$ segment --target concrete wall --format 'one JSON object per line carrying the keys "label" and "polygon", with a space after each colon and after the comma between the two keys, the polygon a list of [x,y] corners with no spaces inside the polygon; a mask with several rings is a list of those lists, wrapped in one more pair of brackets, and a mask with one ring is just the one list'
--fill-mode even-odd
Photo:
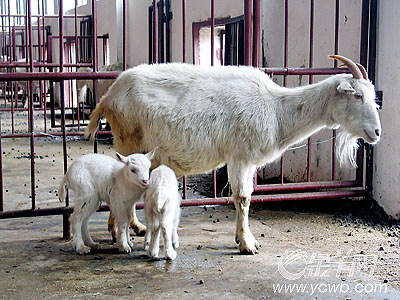
{"label": "concrete wall", "polygon": [[373,196],[385,210],[389,214],[400,220],[400,153],[398,143],[400,140],[398,132],[400,127],[400,107],[398,103],[399,94],[398,90],[400,79],[400,42],[397,31],[400,26],[400,2],[395,0],[386,0],[384,1],[379,1],[378,14],[378,33],[377,56],[376,88],[383,91],[384,95],[384,102],[380,114],[383,128],[381,142],[375,146]]}

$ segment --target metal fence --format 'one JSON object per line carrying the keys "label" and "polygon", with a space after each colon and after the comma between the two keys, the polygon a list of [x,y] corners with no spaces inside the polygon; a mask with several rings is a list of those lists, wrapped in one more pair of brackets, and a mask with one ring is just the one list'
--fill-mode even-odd
{"label": "metal fence", "polygon": [[[0,75],[0,85],[4,99],[1,111],[12,114],[12,134],[3,134],[0,130],[0,219],[19,217],[54,215],[63,215],[64,237],[69,237],[69,217],[73,210],[67,198],[65,206],[43,209],[38,209],[36,205],[36,188],[35,139],[50,134],[62,137],[63,170],[65,174],[68,166],[67,136],[82,136],[85,122],[79,118],[82,107],[73,105],[73,80],[86,79],[93,80],[93,99],[98,100],[98,79],[115,79],[121,72],[107,72],[99,71],[98,46],[103,44],[103,49],[107,48],[108,36],[98,36],[97,0],[91,0],[92,11],[91,15],[78,15],[76,7],[74,15],[63,16],[63,0],[59,0],[59,14],[50,16],[46,14],[44,1],[38,1],[38,15],[32,15],[32,0],[26,0],[26,13],[10,14],[10,7],[6,8],[7,1],[2,0],[1,13],[1,26],[3,32],[0,36],[2,59],[0,66],[3,71]],[[372,149],[364,145],[359,149],[356,175],[353,180],[339,181],[336,177],[337,169],[335,141],[336,133],[333,130],[331,141],[331,181],[313,182],[311,178],[311,158],[313,143],[312,137],[307,140],[307,156],[304,161],[308,179],[304,182],[284,183],[285,155],[281,160],[280,182],[273,184],[257,184],[257,175],[255,179],[253,202],[313,199],[326,199],[344,197],[357,197],[369,195],[372,187]],[[2,143],[7,138],[29,139],[30,149],[30,176],[31,210],[4,210],[4,201],[12,201],[4,197]],[[337,61],[333,62],[332,68],[314,68],[314,57],[313,35],[314,29],[314,0],[309,1],[310,16],[309,25],[309,65],[304,68],[292,68],[288,65],[289,51],[288,45],[289,23],[288,9],[292,1],[284,0],[284,30],[283,67],[262,69],[271,76],[282,76],[284,86],[291,75],[307,75],[311,84],[315,75],[331,75],[348,71],[337,67]],[[243,40],[244,64],[260,67],[261,0],[243,0],[244,36]],[[360,55],[362,65],[368,66],[369,76],[374,81],[375,47],[376,1],[362,0],[361,33]],[[159,38],[160,24],[165,18],[158,12],[166,5],[170,14],[170,1],[162,1],[162,5],[153,2],[151,13],[151,39],[152,43],[149,47],[152,62],[160,62],[160,47],[164,48],[164,42]],[[213,176],[213,197],[202,199],[187,199],[187,179],[183,179],[183,206],[214,204],[232,204],[233,200],[228,197],[217,197],[217,178],[215,170]],[[56,108],[60,111],[60,127],[44,128],[43,132],[36,132],[34,128],[36,120],[32,117],[35,110],[42,110],[45,119],[49,111],[53,115]],[[122,58],[123,69],[127,69],[127,0],[122,2]],[[27,111],[29,118],[28,133],[15,133],[13,119],[15,111]],[[338,54],[340,0],[335,0],[334,47],[331,53]],[[186,57],[186,0],[181,0],[181,11],[175,13],[182,16],[183,63]],[[73,19],[75,28],[75,35],[64,35],[64,23],[65,19]],[[214,14],[214,0],[209,0],[211,37],[217,24]],[[50,29],[44,21],[50,18],[56,20],[59,30],[58,35],[52,35]],[[66,109],[77,110],[76,121],[66,125],[65,113]],[[24,108],[18,96],[20,89],[26,90],[28,105]],[[59,85],[59,106],[55,107],[55,83]],[[78,67],[91,67],[93,72],[81,73],[76,71]],[[90,29],[78,31],[78,27],[82,29],[82,20],[91,25]],[[58,57],[53,59],[54,47],[58,48]],[[211,53],[214,53],[214,39],[211,39]],[[110,133],[106,131],[99,131],[99,136]],[[16,20],[25,19],[21,26]],[[103,61],[108,52],[103,50]],[[34,90],[39,81],[38,92]],[[215,62],[211,54],[211,65]],[[27,72],[22,72],[19,68],[25,68]],[[18,35],[26,38],[17,40]],[[104,205],[100,210],[108,210]],[[98,148],[95,142],[94,151]],[[23,85],[23,80],[29,84]],[[48,85],[52,87],[49,92]]]}

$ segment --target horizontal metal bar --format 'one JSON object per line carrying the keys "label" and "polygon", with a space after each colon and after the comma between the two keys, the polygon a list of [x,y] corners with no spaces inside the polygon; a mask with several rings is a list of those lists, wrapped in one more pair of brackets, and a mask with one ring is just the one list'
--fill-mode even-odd
{"label": "horizontal metal bar", "polygon": [[74,79],[116,79],[121,72],[117,72],[113,71],[114,72],[81,72],[83,73],[75,72],[48,72],[42,73],[36,72],[30,73],[26,72],[20,73],[0,73],[0,81],[6,81],[39,80],[54,80],[56,81]]}
{"label": "horizontal metal bar", "polygon": [[[64,135],[60,132],[54,133],[49,132],[51,133],[36,133],[33,135],[35,138],[42,137],[51,137],[53,136],[58,137]],[[13,134],[9,135],[2,135],[2,138],[26,138],[31,137],[31,134]],[[66,132],[66,136],[83,136],[84,134],[84,132]],[[112,134],[111,131],[98,131],[97,134],[97,136],[106,135],[110,135]]]}
{"label": "horizontal metal bar", "polygon": [[[31,65],[27,63],[11,61],[12,62],[0,62],[0,68],[18,68],[16,67],[24,68],[22,67],[29,68],[30,66]],[[35,67],[55,68],[59,67],[59,64],[55,63],[40,63],[36,62],[32,65]],[[64,67],[92,67],[92,63],[80,63],[78,64],[64,64]]]}
{"label": "horizontal metal bar", "polygon": [[[252,196],[251,200],[253,203],[264,202],[291,201],[292,200],[305,200],[328,199],[332,199],[354,197],[362,197],[367,195],[366,190],[353,190],[351,191],[318,192],[310,193],[280,194],[274,195],[262,195]],[[0,219],[22,217],[43,216],[69,214],[73,212],[73,207],[59,207],[57,208],[40,209],[30,210],[20,210],[0,212]],[[181,207],[211,205],[231,205],[235,203],[232,197],[222,197],[220,198],[214,198],[194,199],[182,200]],[[102,205],[98,211],[108,211],[109,209],[107,205]],[[143,203],[138,203],[136,206],[137,209],[143,209]]]}
{"label": "horizontal metal bar", "polygon": [[254,187],[254,192],[272,192],[284,191],[307,190],[315,189],[338,188],[361,187],[357,181],[322,181],[320,182],[310,182],[292,183],[278,184],[258,185]]}
{"label": "horizontal metal bar", "polygon": [[333,75],[337,74],[350,73],[348,69],[346,68],[261,68],[261,70],[269,74],[280,75]]}
{"label": "horizontal metal bar", "polygon": [[[121,72],[98,72],[80,73],[72,72],[58,73],[54,72],[40,73],[32,73],[22,72],[20,73],[0,73],[0,80],[44,80],[48,79],[55,80],[82,79],[113,79],[117,77]],[[343,69],[325,68],[321,69],[299,68],[263,68],[261,70],[267,73],[272,73],[275,75],[331,75],[341,73],[348,73],[348,69]],[[25,63],[24,67],[29,67]],[[40,66],[38,64],[33,66]]]}

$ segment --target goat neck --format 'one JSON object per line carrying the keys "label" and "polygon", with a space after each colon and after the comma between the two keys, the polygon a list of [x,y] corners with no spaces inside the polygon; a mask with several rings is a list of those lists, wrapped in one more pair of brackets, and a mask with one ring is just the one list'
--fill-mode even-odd
{"label": "goat neck", "polygon": [[335,84],[334,76],[325,80],[315,84],[294,88],[283,88],[278,98],[278,110],[282,113],[278,116],[280,135],[279,147],[282,152],[290,146],[300,142],[326,126],[329,125],[329,110],[332,105],[330,102],[334,96]]}

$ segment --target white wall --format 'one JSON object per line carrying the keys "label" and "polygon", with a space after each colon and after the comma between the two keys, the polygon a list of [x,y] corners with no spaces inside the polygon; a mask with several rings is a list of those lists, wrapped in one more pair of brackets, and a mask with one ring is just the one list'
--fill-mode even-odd
{"label": "white wall", "polygon": [[398,99],[399,95],[398,89],[400,80],[400,41],[398,38],[398,30],[400,27],[400,2],[396,0],[386,0],[384,1],[379,1],[378,12],[378,33],[376,87],[384,92],[384,99],[383,106],[380,113],[382,124],[382,138],[375,148],[373,196],[385,210],[389,214],[400,220],[400,152],[399,148],[400,108]]}

